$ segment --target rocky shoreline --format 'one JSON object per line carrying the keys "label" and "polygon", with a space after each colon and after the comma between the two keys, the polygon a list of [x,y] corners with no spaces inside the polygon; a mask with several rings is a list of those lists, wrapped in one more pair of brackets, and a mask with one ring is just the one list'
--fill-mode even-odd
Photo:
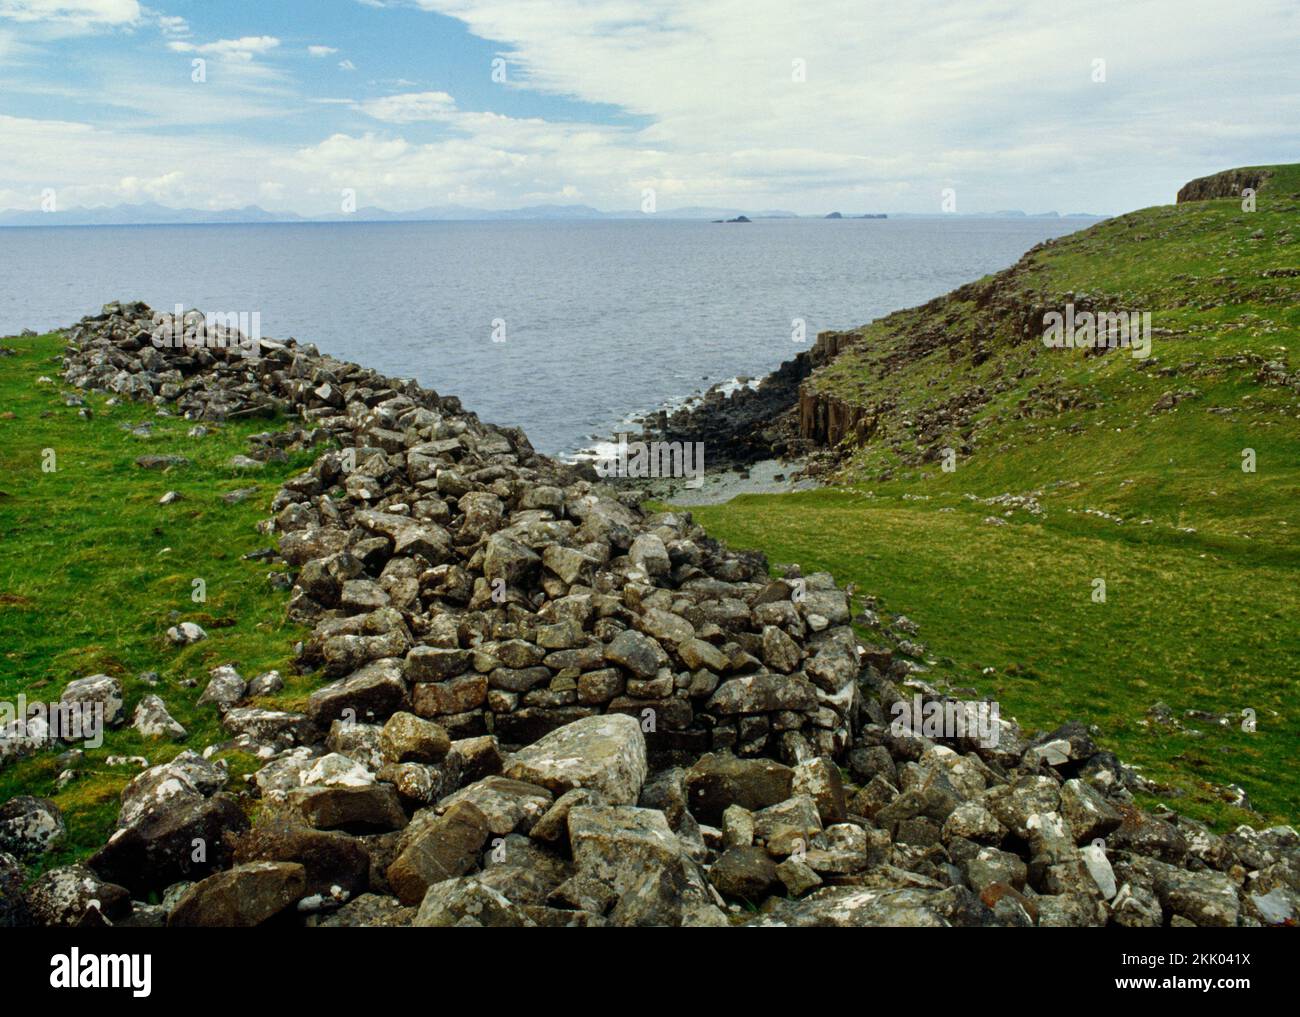
{"label": "rocky shoreline", "polygon": [[829,331],[819,334],[814,344],[756,382],[714,384],[699,397],[674,410],[662,410],[642,418],[639,440],[670,442],[702,441],[707,451],[710,472],[734,475],[737,480],[746,480],[753,465],[773,461],[781,464],[783,473],[792,480],[817,478],[833,468],[836,456],[831,447],[858,424],[856,419],[841,421],[841,408],[807,392],[804,383],[815,370],[831,361],[856,333]]}
{"label": "rocky shoreline", "polygon": [[[1138,809],[1132,794],[1151,788],[1075,722],[1031,736],[1003,716],[989,733],[931,725],[919,715],[972,709],[924,683],[914,624],[865,612],[855,620],[875,634],[864,644],[851,628],[851,597],[828,574],[769,576],[765,557],[719,546],[684,512],[646,513],[640,493],[536,453],[521,430],[485,424],[453,398],[322,355],[312,346],[261,340],[251,356],[233,347],[156,349],[151,310],[142,304],[112,304],[69,329],[63,377],[70,385],[143,401],[205,427],[256,414],[288,422],[250,443],[251,462],[294,448],[320,448],[312,467],[280,488],[261,531],[277,540],[269,581],[289,590],[287,616],[312,630],[297,648],[297,666],[320,680],[300,714],[259,707],[272,676],[246,681],[234,664],[214,668],[202,701],[220,713],[230,740],[145,769],[124,790],[116,832],[85,864],[52,868],[26,886],[21,866],[53,845],[63,820],[50,800],[25,795],[0,805],[0,925],[567,926],[648,925],[1225,926],[1293,923],[1300,908],[1300,838],[1288,827],[1217,834],[1177,813]],[[656,435],[710,441],[711,466],[806,452],[790,429],[790,397],[827,347],[821,342],[758,386],[662,421]],[[116,678],[95,674],[68,685],[62,701],[100,704],[106,718],[168,736],[166,705],[154,695],[129,705]],[[0,756],[57,749],[39,731],[0,730]],[[241,788],[214,755],[238,747],[264,763]],[[191,623],[168,634],[177,643],[208,637]]]}

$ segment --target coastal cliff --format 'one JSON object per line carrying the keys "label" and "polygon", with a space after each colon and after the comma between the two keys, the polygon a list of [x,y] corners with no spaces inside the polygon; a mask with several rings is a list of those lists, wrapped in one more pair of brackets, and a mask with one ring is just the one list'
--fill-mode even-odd
{"label": "coastal cliff", "polygon": [[[884,478],[934,462],[949,448],[963,460],[1022,447],[1054,424],[1066,429],[1065,442],[1090,430],[1089,420],[1118,399],[1148,408],[1170,406],[1215,378],[1238,373],[1258,385],[1298,389],[1300,373],[1283,351],[1265,349],[1259,340],[1261,326],[1246,319],[1224,330],[1217,319],[1219,307],[1253,308],[1269,331],[1287,327],[1278,317],[1300,297],[1296,220],[1300,205],[1300,166],[1235,169],[1193,181],[1179,190],[1176,204],[1126,214],[1031,249],[1013,266],[917,307],[896,312],[852,331],[822,333],[812,348],[772,376],[784,379],[757,415],[753,398],[743,393],[713,401],[706,413],[676,419],[671,433],[732,443],[728,412],[733,404],[748,436],[749,461],[766,457],[803,458],[807,473],[849,479]],[[1151,314],[1152,348],[1144,358],[1102,343],[1078,353],[1100,369],[1079,374],[1076,359],[1044,346],[1045,320],[1067,312],[1079,316]],[[1254,204],[1242,193],[1249,188],[1259,191]],[[1200,262],[1211,255],[1221,259],[1212,266]]]}

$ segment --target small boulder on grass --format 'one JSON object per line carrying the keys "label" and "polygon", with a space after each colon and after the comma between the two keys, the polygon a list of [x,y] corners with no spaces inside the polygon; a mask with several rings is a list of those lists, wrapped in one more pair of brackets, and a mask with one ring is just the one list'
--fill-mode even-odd
{"label": "small boulder on grass", "polygon": [[201,626],[192,622],[183,622],[168,629],[166,634],[168,639],[176,646],[187,646],[207,638],[207,633]]}
{"label": "small boulder on grass", "polygon": [[133,717],[133,727],[143,736],[149,738],[164,738],[176,741],[183,740],[189,736],[187,730],[171,716],[164,701],[157,695],[151,694],[143,697],[137,705]]}
{"label": "small boulder on grass", "polygon": [[[121,683],[114,677],[104,674],[95,674],[69,683],[60,697],[60,705],[67,707],[74,707],[83,711],[92,710],[96,707],[102,708],[102,722],[107,725],[115,723],[121,716],[124,703]],[[90,716],[83,716],[81,720],[82,727],[86,728],[91,722]]]}
{"label": "small boulder on grass", "polygon": [[233,665],[227,664],[213,668],[210,672],[210,682],[198,700],[199,705],[214,703],[222,713],[236,704],[246,695],[246,684]]}
{"label": "small boulder on grass", "polygon": [[190,465],[190,461],[187,457],[172,455],[145,455],[136,458],[135,463],[139,468],[151,470],[166,470]]}
{"label": "small boulder on grass", "polygon": [[255,677],[248,684],[246,696],[252,698],[275,694],[284,688],[283,678],[278,670],[270,670]]}

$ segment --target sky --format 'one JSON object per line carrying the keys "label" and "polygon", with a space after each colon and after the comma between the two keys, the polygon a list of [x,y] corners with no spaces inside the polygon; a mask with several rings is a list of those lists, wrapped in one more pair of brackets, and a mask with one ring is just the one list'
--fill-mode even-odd
{"label": "sky", "polygon": [[399,211],[449,204],[498,209],[540,204],[584,204],[607,210],[710,206],[799,212],[1116,212],[1167,202],[1186,179],[1234,166],[1300,161],[1300,3],[1295,0],[888,0],[202,0],[0,0],[0,210],[148,202],[203,210],[258,206],[306,215],[343,212],[347,201]]}

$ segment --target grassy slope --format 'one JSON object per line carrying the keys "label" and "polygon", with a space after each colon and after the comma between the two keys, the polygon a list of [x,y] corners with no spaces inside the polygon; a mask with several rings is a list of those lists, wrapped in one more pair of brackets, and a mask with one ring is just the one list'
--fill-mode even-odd
{"label": "grassy slope", "polygon": [[[1120,217],[1036,250],[1014,270],[980,282],[985,301],[954,299],[890,316],[863,328],[856,344],[811,379],[815,387],[868,408],[891,402],[872,441],[847,453],[833,489],[788,496],[750,496],[693,512],[713,534],[739,546],[761,546],[776,560],[829,569],[917,622],[942,675],[1000,698],[1004,712],[1038,728],[1075,716],[1100,725],[1105,744],[1182,794],[1171,805],[1220,825],[1260,819],[1218,799],[1210,785],[1241,784],[1264,819],[1294,822],[1300,814],[1300,777],[1289,757],[1300,740],[1300,712],[1295,703],[1300,667],[1300,400],[1289,387],[1261,385],[1244,354],[1300,368],[1300,277],[1264,277],[1264,271],[1300,267],[1300,167],[1280,167],[1259,194],[1257,212],[1243,212],[1237,199],[1158,207]],[[1098,308],[1151,310],[1155,332],[1153,356],[1144,366],[1122,350],[1086,358],[1080,350],[1046,349],[1035,336],[1016,335],[1008,306],[1061,307],[1070,293],[1087,293]],[[963,427],[942,433],[932,447],[974,445],[949,474],[925,459],[915,426],[919,415],[978,384],[994,394]],[[1258,714],[1255,734],[1182,716],[1192,709],[1237,716],[1248,707]],[[974,503],[967,495],[1035,494],[1046,515]],[[1146,710],[1161,700],[1196,734],[1145,725]],[[921,357],[907,352],[916,335],[929,331],[951,342]],[[1150,412],[1163,392],[1197,391],[1171,411]],[[1258,472],[1242,472],[1242,449],[1256,449]],[[1092,580],[1107,580],[1107,602],[1092,602]],[[977,342],[992,354],[977,366],[968,354]],[[990,514],[1005,517],[1008,527],[987,524]],[[1064,394],[1065,411],[1043,391]]]}
{"label": "grassy slope", "polygon": [[[246,679],[276,667],[287,681],[284,692],[259,704],[292,706],[305,700],[307,679],[291,674],[292,644],[303,633],[283,620],[285,594],[273,591],[265,578],[270,566],[240,559],[241,555],[271,543],[253,529],[282,480],[309,465],[314,453],[304,452],[257,472],[242,474],[226,465],[232,455],[248,452],[247,435],[284,425],[264,420],[228,424],[202,439],[188,439],[189,421],[154,416],[151,406],[130,403],[108,408],[103,397],[87,397],[95,418],[87,422],[63,402],[65,388],[59,382],[60,336],[5,340],[20,356],[0,358],[0,560],[0,700],[56,701],[67,681],[101,671],[124,681],[128,724],[106,736],[104,747],[89,751],[76,779],[60,792],[54,789],[60,768],[52,751],[0,768],[0,802],[21,793],[52,797],[65,813],[69,839],[32,871],[82,856],[104,842],[116,819],[119,792],[139,766],[106,764],[109,755],[142,755],[157,764],[187,746],[199,750],[225,739],[213,708],[195,706],[212,666],[234,662]],[[140,697],[157,692],[191,735],[185,745],[145,740],[129,727],[129,717]],[[177,620],[195,620],[207,629],[210,639],[178,651],[163,634]],[[160,473],[135,467],[137,455],[185,454],[194,464]],[[220,494],[252,485],[261,493],[233,507],[221,501]],[[153,438],[133,437],[119,425],[154,420]],[[258,765],[243,754],[223,753],[238,776]],[[191,581],[198,576],[206,581],[207,603],[191,602]],[[43,448],[57,452],[57,472],[41,472]],[[161,674],[161,685],[151,689],[136,678],[150,669]],[[157,501],[170,488],[182,492],[183,500],[165,507]],[[43,374],[55,384],[36,382]]]}

